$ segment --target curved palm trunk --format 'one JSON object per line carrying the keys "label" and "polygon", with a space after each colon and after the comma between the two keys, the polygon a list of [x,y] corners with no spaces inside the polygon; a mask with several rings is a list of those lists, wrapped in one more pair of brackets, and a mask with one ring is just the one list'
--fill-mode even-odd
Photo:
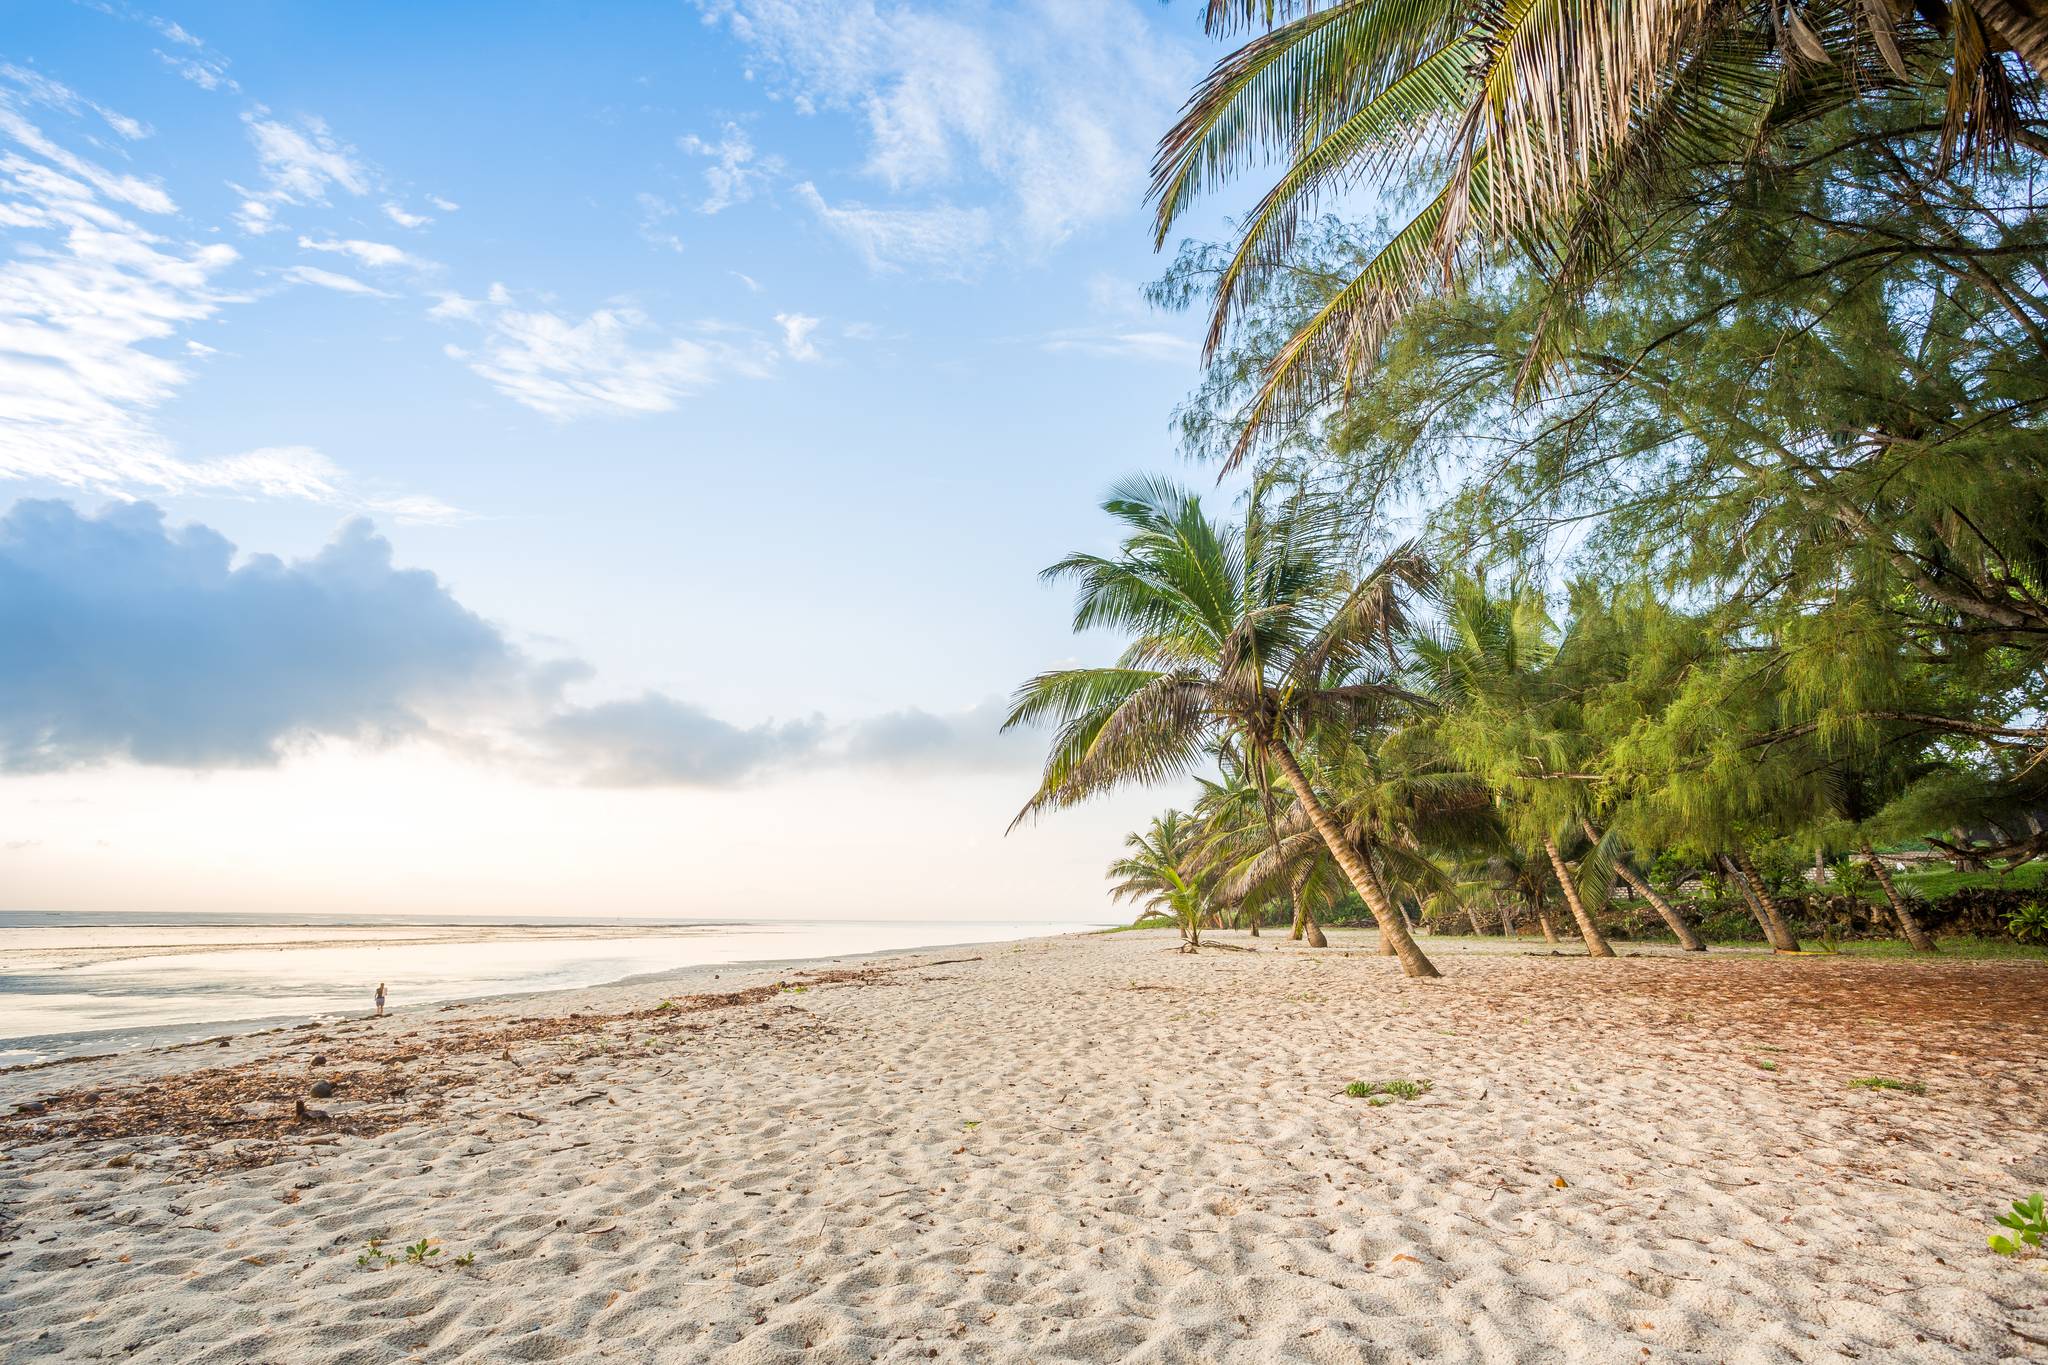
{"label": "curved palm trunk", "polygon": [[1554,839],[1547,834],[1543,837],[1543,844],[1564,896],[1591,956],[1613,958],[1615,954],[1585,908]]}
{"label": "curved palm trunk", "polygon": [[1903,936],[1914,950],[1931,953],[1939,951],[1897,891],[1889,873],[1867,842],[1861,850],[1884,893]]}
{"label": "curved palm trunk", "polygon": [[1512,901],[1502,899],[1497,892],[1490,892],[1490,901],[1500,918],[1503,937],[1519,938],[1519,931],[1513,915]]}
{"label": "curved palm trunk", "polygon": [[1801,952],[1800,945],[1773,896],[1746,851],[1739,848],[1734,852],[1733,857],[1744,876],[1752,885],[1759,902],[1778,930],[1787,946],[1784,951]]}
{"label": "curved palm trunk", "polygon": [[1311,821],[1342,870],[1371,910],[1383,936],[1390,941],[1405,973],[1411,977],[1436,977],[1441,975],[1409,934],[1405,919],[1389,905],[1372,874],[1315,793],[1289,748],[1277,739],[1270,742],[1270,752]]}
{"label": "curved palm trunk", "polygon": [[1328,946],[1328,941],[1314,913],[1312,906],[1304,904],[1305,940],[1311,948],[1324,948]]}
{"label": "curved palm trunk", "polygon": [[[1406,918],[1397,901],[1387,890],[1385,883],[1379,879],[1369,856],[1364,849],[1353,843],[1353,847],[1367,875],[1372,881],[1382,899],[1400,915],[1405,925]],[[1393,942],[1384,931],[1379,936],[1379,945],[1376,951],[1379,956],[1397,956]]]}
{"label": "curved palm trunk", "polygon": [[1547,944],[1555,946],[1560,942],[1544,903],[1540,884],[1535,891],[1533,911]]}
{"label": "curved palm trunk", "polygon": [[1800,945],[1776,910],[1775,903],[1760,894],[1760,883],[1753,883],[1733,856],[1722,854],[1721,861],[1725,872],[1737,887],[1745,902],[1763,930],[1767,941],[1775,952],[1799,952]]}
{"label": "curved palm trunk", "polygon": [[1290,893],[1294,910],[1293,926],[1290,935],[1290,941],[1307,941],[1311,947],[1327,947],[1327,940],[1315,918],[1308,900],[1302,892],[1310,874],[1309,870],[1305,865],[1293,878],[1290,884]]}
{"label": "curved palm trunk", "polygon": [[[1705,951],[1705,945],[1682,919],[1671,904],[1631,868],[1624,857],[1617,856],[1615,862],[1617,872],[1633,893],[1647,900],[1673,933],[1684,951]],[[1582,819],[1582,828],[1588,839],[1598,843],[1600,835],[1590,821]]]}

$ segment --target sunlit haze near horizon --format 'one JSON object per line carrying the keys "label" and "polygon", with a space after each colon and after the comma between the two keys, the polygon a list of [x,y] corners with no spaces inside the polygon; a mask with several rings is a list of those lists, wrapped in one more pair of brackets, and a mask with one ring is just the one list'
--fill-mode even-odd
{"label": "sunlit haze near horizon", "polygon": [[[1067,591],[1037,581],[1044,564],[1111,539],[1096,503],[1118,476],[1177,467],[1171,413],[1195,381],[1199,319],[1149,311],[1140,290],[1163,270],[1142,200],[1151,146],[1218,49],[1200,35],[1200,6],[1139,1],[702,0],[596,7],[46,3],[17,8],[0,43],[0,910],[1109,920],[1103,866],[1166,793],[1137,791],[1005,831],[1034,785],[1044,734],[996,734],[1010,690],[1047,666],[1111,656],[1114,639],[1070,634]],[[1191,236],[1221,236],[1229,198],[1191,218]]]}

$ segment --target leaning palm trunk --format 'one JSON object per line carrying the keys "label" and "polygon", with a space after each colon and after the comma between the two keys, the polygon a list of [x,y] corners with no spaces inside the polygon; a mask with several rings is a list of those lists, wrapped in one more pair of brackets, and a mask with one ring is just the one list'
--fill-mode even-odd
{"label": "leaning palm trunk", "polygon": [[1310,870],[1305,864],[1291,882],[1291,892],[1294,908],[1293,928],[1290,937],[1293,941],[1306,940],[1310,946],[1319,948],[1327,946],[1327,940],[1315,918],[1308,897],[1303,893],[1310,874]]}
{"label": "leaning palm trunk", "polygon": [[1785,951],[1800,952],[1800,946],[1776,900],[1745,850],[1738,848],[1731,854],[1737,866],[1754,889],[1757,899],[1787,945]]}
{"label": "leaning palm trunk", "polygon": [[1925,931],[1897,891],[1889,872],[1869,844],[1865,843],[1861,850],[1884,893],[1903,936],[1914,950],[1922,952],[1937,952],[1938,948]]}
{"label": "leaning palm trunk", "polygon": [[1409,934],[1405,919],[1389,904],[1367,866],[1314,791],[1294,756],[1284,743],[1277,739],[1269,741],[1270,754],[1294,791],[1299,803],[1348,879],[1365,900],[1384,937],[1390,941],[1406,975],[1413,977],[1436,977],[1441,975]]}
{"label": "leaning palm trunk", "polygon": [[1546,941],[1550,945],[1554,946],[1559,943],[1559,939],[1545,905],[1540,886],[1535,893],[1533,911]]}
{"label": "leaning palm trunk", "polygon": [[1733,857],[1725,854],[1720,856],[1724,870],[1736,887],[1764,932],[1767,941],[1775,952],[1799,952],[1800,945],[1776,910],[1774,902],[1759,894],[1760,886],[1753,883]]}
{"label": "leaning palm trunk", "polygon": [[[1381,898],[1389,905],[1395,907],[1395,913],[1401,915],[1404,925],[1406,921],[1405,913],[1401,911],[1398,900],[1388,892],[1385,883],[1380,881],[1369,857],[1361,847],[1353,845],[1361,865],[1372,880]],[[1378,956],[1397,956],[1394,944],[1388,935],[1383,930],[1379,936]]]}
{"label": "leaning palm trunk", "polygon": [[1577,924],[1590,956],[1613,958],[1614,952],[1585,908],[1554,839],[1546,833],[1543,838],[1544,847],[1567,903]]}
{"label": "leaning palm trunk", "polygon": [[[1682,919],[1671,904],[1631,868],[1624,857],[1617,854],[1614,868],[1634,894],[1648,901],[1673,933],[1684,951],[1705,951],[1705,945]],[[1582,819],[1582,828],[1589,840],[1597,841],[1599,836],[1594,826],[1588,821]]]}
{"label": "leaning palm trunk", "polygon": [[1490,899],[1500,919],[1503,937],[1519,938],[1519,930],[1514,918],[1511,900],[1503,900],[1496,891],[1490,894]]}

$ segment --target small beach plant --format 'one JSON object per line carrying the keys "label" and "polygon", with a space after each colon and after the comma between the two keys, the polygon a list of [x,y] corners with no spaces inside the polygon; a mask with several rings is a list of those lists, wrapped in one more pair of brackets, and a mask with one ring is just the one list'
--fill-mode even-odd
{"label": "small beach plant", "polygon": [[1381,1097],[1404,1100],[1413,1099],[1429,1092],[1433,1087],[1433,1082],[1427,1080],[1393,1079],[1374,1081],[1353,1081],[1346,1086],[1345,1093],[1350,1098],[1370,1098]]}
{"label": "small beach plant", "polygon": [[2038,1250],[2048,1232],[2048,1205],[2044,1205],[2044,1194],[2037,1192],[2026,1199],[2013,1202],[2011,1214],[1998,1216],[1994,1221],[2011,1231],[2012,1235],[1992,1234],[1988,1239],[1990,1249],[2003,1256],[2016,1258],[2029,1250]]}

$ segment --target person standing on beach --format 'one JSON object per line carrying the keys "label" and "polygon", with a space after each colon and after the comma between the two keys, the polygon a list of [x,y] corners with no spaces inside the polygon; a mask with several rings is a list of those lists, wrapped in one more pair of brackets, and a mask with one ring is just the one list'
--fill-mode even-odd
{"label": "person standing on beach", "polygon": [[379,1018],[385,1013],[387,993],[385,984],[380,982],[374,994],[375,1013]]}

